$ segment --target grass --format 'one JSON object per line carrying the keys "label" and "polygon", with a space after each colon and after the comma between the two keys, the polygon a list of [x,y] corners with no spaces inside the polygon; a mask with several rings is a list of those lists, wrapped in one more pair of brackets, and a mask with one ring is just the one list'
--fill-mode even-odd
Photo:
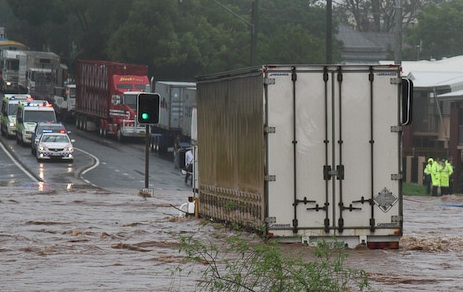
{"label": "grass", "polygon": [[426,186],[420,184],[414,183],[403,183],[402,187],[402,191],[404,196],[428,196],[426,192]]}
{"label": "grass", "polygon": [[[426,192],[426,186],[422,185],[423,184],[411,183],[403,183],[402,187],[402,191],[404,196],[429,196]],[[463,194],[457,193],[459,194],[454,194],[456,193],[452,194],[458,196],[463,196]]]}

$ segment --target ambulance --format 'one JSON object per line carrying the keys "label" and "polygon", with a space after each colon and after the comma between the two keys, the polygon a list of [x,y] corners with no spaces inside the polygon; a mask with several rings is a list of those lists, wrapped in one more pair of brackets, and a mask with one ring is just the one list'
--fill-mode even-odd
{"label": "ambulance", "polygon": [[31,137],[37,123],[42,122],[47,122],[56,123],[57,121],[55,111],[52,104],[44,100],[32,100],[28,101],[22,101],[19,103],[16,118],[16,140],[17,144],[24,145],[30,145],[31,141]]}
{"label": "ambulance", "polygon": [[32,100],[32,97],[28,94],[5,94],[0,105],[0,130],[2,135],[8,138],[15,136],[16,130],[16,115],[20,100],[21,101],[28,100]]}

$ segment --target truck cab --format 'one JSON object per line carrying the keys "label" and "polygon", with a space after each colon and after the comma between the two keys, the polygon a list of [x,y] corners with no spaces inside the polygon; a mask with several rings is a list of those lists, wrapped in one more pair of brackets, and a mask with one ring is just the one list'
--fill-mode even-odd
{"label": "truck cab", "polygon": [[45,68],[30,68],[27,73],[27,83],[29,92],[33,95],[39,96],[42,98],[48,96],[43,96],[44,94],[53,92],[54,84],[54,75],[51,69]]}
{"label": "truck cab", "polygon": [[55,93],[53,98],[53,102],[56,114],[59,119],[63,121],[67,120],[75,115],[75,110],[76,88],[76,84],[69,84],[62,87],[55,87]]}
{"label": "truck cab", "polygon": [[115,135],[118,141],[121,141],[127,137],[143,138],[146,134],[146,130],[144,126],[138,125],[136,121],[137,109],[137,95],[143,92],[139,91],[128,91],[121,94],[113,95],[111,100],[112,102],[112,107],[111,114],[113,123],[109,127],[111,132]]}

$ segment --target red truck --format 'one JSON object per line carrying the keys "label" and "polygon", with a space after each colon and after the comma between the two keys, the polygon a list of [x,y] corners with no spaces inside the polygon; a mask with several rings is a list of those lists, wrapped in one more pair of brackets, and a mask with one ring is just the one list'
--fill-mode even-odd
{"label": "red truck", "polygon": [[76,87],[76,128],[87,131],[98,131],[101,136],[113,135],[119,142],[129,137],[138,137],[143,138],[146,134],[146,128],[137,124],[136,119],[136,97],[141,92],[149,91],[148,67],[143,65],[130,64],[106,61],[88,60],[78,60],[77,64]]}

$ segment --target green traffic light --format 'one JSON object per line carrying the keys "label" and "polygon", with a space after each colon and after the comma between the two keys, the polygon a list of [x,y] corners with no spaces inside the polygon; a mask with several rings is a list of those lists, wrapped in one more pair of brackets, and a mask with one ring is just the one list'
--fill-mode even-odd
{"label": "green traffic light", "polygon": [[143,112],[141,116],[143,120],[148,120],[149,118],[149,114],[145,112],[144,113]]}

